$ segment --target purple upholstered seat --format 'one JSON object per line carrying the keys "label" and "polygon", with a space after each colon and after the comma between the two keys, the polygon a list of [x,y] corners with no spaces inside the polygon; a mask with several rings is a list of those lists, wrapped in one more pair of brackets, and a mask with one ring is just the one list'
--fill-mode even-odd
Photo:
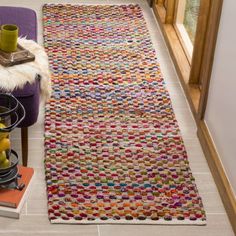
{"label": "purple upholstered seat", "polygon": [[37,41],[37,19],[36,14],[33,10],[26,8],[20,7],[16,7],[0,6],[0,23],[1,25],[6,24],[14,24],[19,26],[19,36],[25,36],[29,39],[31,39],[35,41]]}
{"label": "purple upholstered seat", "polygon": [[40,85],[39,80],[36,76],[35,82],[33,84],[27,83],[24,87],[23,89],[17,89],[12,92],[12,93],[21,103],[24,107],[26,112],[26,115],[24,119],[18,126],[19,127],[27,127],[32,125],[37,121],[39,110],[39,95]]}
{"label": "purple upholstered seat", "polygon": [[[19,28],[19,35],[23,37],[37,41],[37,19],[35,11],[27,8],[17,7],[0,6],[0,24],[16,24]],[[37,120],[39,108],[39,81],[36,77],[35,83],[31,84],[26,84],[23,89],[17,89],[12,92],[22,104],[26,110],[26,116],[24,120],[19,124],[19,127],[27,127],[35,123]]]}
{"label": "purple upholstered seat", "polygon": [[[32,84],[27,83],[22,89],[17,89],[11,92],[21,103],[24,107],[26,111],[26,115],[24,120],[20,123],[18,127],[25,128],[21,130],[23,134],[22,137],[22,148],[28,147],[27,128],[36,122],[37,120],[39,109],[39,99],[40,87],[39,80],[37,75],[35,75],[35,82]],[[32,40],[37,41],[37,18],[36,13],[32,9],[24,8],[20,7],[0,6],[0,25],[7,24],[16,24],[19,28],[19,36],[25,37]],[[23,160],[23,164],[27,166],[27,150],[22,150]]]}

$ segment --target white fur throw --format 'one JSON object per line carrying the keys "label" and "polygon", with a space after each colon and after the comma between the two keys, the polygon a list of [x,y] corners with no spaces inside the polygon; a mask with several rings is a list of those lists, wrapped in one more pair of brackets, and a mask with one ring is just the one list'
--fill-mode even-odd
{"label": "white fur throw", "polygon": [[12,91],[16,88],[22,88],[26,82],[33,83],[35,80],[36,74],[39,74],[41,77],[40,83],[41,93],[41,99],[46,100],[51,96],[51,88],[50,75],[48,59],[47,55],[43,47],[42,47],[32,40],[27,40],[23,38],[18,38],[18,43],[25,48],[35,55],[35,61],[9,67],[4,67],[0,65],[0,90],[3,89],[8,91]]}

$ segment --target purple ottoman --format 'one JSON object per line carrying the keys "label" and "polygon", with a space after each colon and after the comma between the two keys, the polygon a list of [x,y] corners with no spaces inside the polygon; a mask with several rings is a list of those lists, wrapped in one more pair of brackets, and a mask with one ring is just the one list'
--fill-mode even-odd
{"label": "purple ottoman", "polygon": [[37,41],[37,17],[35,12],[31,9],[20,7],[16,7],[0,6],[0,23],[1,25],[6,24],[15,24],[19,26],[19,35],[22,36],[26,36],[26,38],[31,39],[35,41]]}
{"label": "purple ottoman", "polygon": [[[35,83],[31,84],[27,83],[22,89],[17,89],[11,92],[22,104],[26,110],[26,114],[25,119],[18,125],[21,129],[22,154],[23,165],[27,167],[28,153],[28,127],[34,124],[37,120],[39,109],[39,100],[40,88],[39,77],[37,74],[35,77]],[[0,6],[0,24],[16,24],[19,28],[19,36],[25,37],[32,40],[37,41],[37,17],[35,11],[27,8],[17,7]]]}

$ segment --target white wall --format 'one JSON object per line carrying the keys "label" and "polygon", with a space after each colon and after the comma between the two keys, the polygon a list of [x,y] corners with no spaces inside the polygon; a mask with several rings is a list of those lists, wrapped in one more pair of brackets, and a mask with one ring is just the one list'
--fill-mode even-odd
{"label": "white wall", "polygon": [[234,191],[236,194],[236,23],[236,0],[225,0],[224,2],[217,43],[210,87],[207,107],[205,116],[205,120],[215,144],[223,164]]}

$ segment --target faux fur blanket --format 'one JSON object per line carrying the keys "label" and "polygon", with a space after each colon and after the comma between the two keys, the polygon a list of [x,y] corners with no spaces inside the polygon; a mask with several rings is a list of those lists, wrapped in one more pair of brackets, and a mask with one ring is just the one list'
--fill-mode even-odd
{"label": "faux fur blanket", "polygon": [[0,90],[2,89],[7,91],[11,91],[17,88],[22,88],[26,82],[33,83],[35,80],[36,73],[41,76],[40,84],[41,92],[41,98],[46,101],[50,96],[51,92],[51,88],[50,75],[48,59],[47,55],[43,47],[42,47],[35,42],[31,40],[27,40],[24,38],[19,38],[18,43],[22,46],[27,49],[35,55],[35,61],[30,62],[10,67],[4,67],[0,65]]}

